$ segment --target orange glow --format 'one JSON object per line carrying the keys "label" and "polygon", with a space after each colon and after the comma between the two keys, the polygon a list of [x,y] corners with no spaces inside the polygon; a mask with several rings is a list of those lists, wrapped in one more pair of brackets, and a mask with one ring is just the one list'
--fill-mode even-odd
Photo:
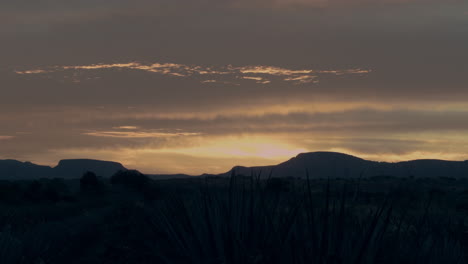
{"label": "orange glow", "polygon": [[[165,146],[154,146],[148,145],[136,148],[124,147],[100,148],[81,148],[59,149],[50,151],[48,155],[30,160],[37,163],[55,166],[59,159],[76,158],[86,158],[119,161],[129,168],[141,170],[146,173],[183,173],[191,175],[199,175],[203,173],[224,173],[236,165],[249,166],[262,166],[279,164],[303,152],[322,151],[332,151],[346,153],[369,160],[393,162],[418,159],[433,159],[462,160],[466,159],[465,149],[468,144],[465,137],[451,134],[452,137],[461,139],[453,146],[452,150],[446,152],[436,150],[442,145],[447,145],[446,141],[425,141],[428,145],[423,150],[404,152],[392,152],[383,148],[377,152],[366,152],[344,147],[336,147],[336,143],[331,140],[329,145],[321,143],[332,139],[321,137],[316,137],[316,144],[310,142],[304,147],[303,143],[308,141],[295,140],[309,137],[305,134],[296,133],[294,136],[277,134],[273,135],[247,134],[240,136],[201,136],[185,137],[182,143],[178,137],[172,141],[168,140]],[[402,137],[401,140],[409,140],[413,138]],[[431,138],[430,134],[422,137]]]}
{"label": "orange glow", "polygon": [[244,136],[242,137],[223,137],[204,141],[203,144],[186,148],[181,148],[159,149],[154,152],[168,152],[208,157],[255,157],[279,161],[283,159],[289,158],[307,150],[303,148],[299,148],[280,141],[272,137],[264,136]]}
{"label": "orange glow", "polygon": [[187,147],[176,147],[154,148],[150,147],[136,148],[102,148],[98,149],[90,148],[64,149],[51,151],[49,156],[31,160],[34,162],[54,166],[59,159],[76,158],[83,158],[102,159],[122,162],[126,167],[137,169],[147,173],[184,173],[192,175],[198,175],[204,173],[220,173],[225,172],[237,165],[250,166],[258,166],[273,165],[279,163],[308,150],[283,142],[276,138],[266,136],[254,135],[250,136],[206,138],[199,137],[191,138]]}

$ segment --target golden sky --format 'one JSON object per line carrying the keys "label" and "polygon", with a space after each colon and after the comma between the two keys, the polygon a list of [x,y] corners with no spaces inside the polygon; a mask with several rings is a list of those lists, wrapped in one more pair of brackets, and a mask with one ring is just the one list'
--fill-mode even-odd
{"label": "golden sky", "polygon": [[374,160],[391,161],[425,158],[464,160],[468,159],[468,21],[468,5],[466,1],[402,0],[377,1],[367,0],[334,1],[298,0],[219,1],[157,0],[79,1],[60,0],[30,1],[0,2],[0,125],[0,159],[12,159],[54,165],[61,159],[88,158],[118,161],[147,173],[183,173],[192,174],[225,172],[235,165],[270,165],[284,161],[302,152],[315,151],[339,151]]}

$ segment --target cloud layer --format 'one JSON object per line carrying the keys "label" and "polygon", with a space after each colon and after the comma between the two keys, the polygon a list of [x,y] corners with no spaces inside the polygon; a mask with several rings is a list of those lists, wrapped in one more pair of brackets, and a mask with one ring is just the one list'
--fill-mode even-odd
{"label": "cloud layer", "polygon": [[223,172],[235,165],[263,165],[280,162],[300,152],[323,150],[343,151],[378,160],[401,160],[415,158],[467,159],[468,73],[468,3],[464,1],[416,0],[330,0],[269,0],[239,1],[137,0],[95,1],[46,0],[42,1],[21,0],[0,2],[0,123],[0,157],[34,161],[53,165],[61,158],[92,158],[116,160],[148,172]]}
{"label": "cloud layer", "polygon": [[[115,108],[90,110],[66,109],[53,113],[37,111],[32,117],[29,113],[8,117],[4,116],[1,121],[10,123],[10,128],[2,128],[2,134],[9,134],[14,136],[2,141],[2,148],[9,157],[52,163],[49,159],[86,157],[112,159],[122,161],[132,167],[139,168],[147,172],[182,172],[195,174],[206,172],[221,172],[236,164],[265,165],[280,162],[301,152],[323,150],[342,151],[373,159],[391,161],[420,158],[466,159],[465,149],[468,147],[466,118],[468,111],[426,110],[386,110],[353,108],[343,111],[330,110],[323,112],[299,112],[254,114],[246,112],[242,114],[228,112],[212,116],[196,114],[190,115],[177,115],[152,113],[147,109],[135,109],[129,110]],[[167,160],[169,157],[181,159],[176,167],[172,168],[177,160]],[[158,159],[168,162],[153,162]],[[195,160],[200,165],[195,167]],[[30,121],[33,116],[35,122]]]}
{"label": "cloud layer", "polygon": [[83,71],[104,70],[114,69],[125,70],[134,70],[153,73],[175,77],[190,77],[197,76],[201,78],[201,83],[236,83],[236,80],[242,79],[247,80],[252,80],[260,84],[268,84],[272,82],[272,77],[287,82],[291,82],[295,84],[318,83],[318,79],[320,75],[333,75],[337,76],[346,75],[367,75],[372,71],[360,68],[340,70],[324,70],[302,69],[297,70],[272,66],[247,66],[235,67],[231,65],[220,67],[210,67],[194,65],[188,65],[172,63],[155,63],[145,64],[138,62],[129,62],[131,63],[99,64],[75,66],[62,66],[48,67],[40,69],[14,70],[17,75],[41,75],[62,72],[65,76],[71,71],[70,75],[74,76],[72,82],[80,82],[80,78],[87,78]]}

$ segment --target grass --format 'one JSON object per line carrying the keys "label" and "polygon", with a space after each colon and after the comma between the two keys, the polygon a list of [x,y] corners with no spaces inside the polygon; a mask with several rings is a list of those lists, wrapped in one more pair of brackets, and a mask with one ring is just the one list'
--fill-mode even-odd
{"label": "grass", "polygon": [[78,192],[72,202],[30,204],[30,202],[13,206],[3,205],[0,214],[0,263],[230,263],[311,263],[326,264],[395,263],[467,263],[465,254],[468,242],[465,223],[466,211],[455,211],[455,201],[464,197],[464,191],[452,191],[451,187],[460,183],[450,183],[450,192],[432,191],[433,186],[442,186],[430,180],[409,182],[399,179],[363,179],[351,180],[329,179],[311,179],[306,171],[307,179],[277,179],[253,173],[249,177],[233,174],[229,179],[211,178],[153,182],[160,194],[148,200],[147,190],[126,189],[121,186],[114,187],[107,183],[106,194],[88,196]]}
{"label": "grass", "polygon": [[326,185],[320,199],[315,199],[309,179],[305,189],[295,189],[288,192],[267,189],[268,182],[255,181],[253,177],[248,179],[233,176],[226,190],[210,188],[207,182],[199,192],[188,197],[172,197],[155,206],[145,208],[150,211],[153,228],[166,237],[170,251],[166,251],[162,248],[154,251],[165,256],[177,255],[180,261],[174,262],[174,256],[168,258],[168,263],[361,263],[464,263],[463,251],[454,232],[450,232],[450,219],[429,215],[430,199],[421,215],[406,216],[404,207],[395,208],[396,197],[389,191],[381,203],[366,207],[363,212],[353,201],[354,192],[349,192],[347,185],[343,186],[341,193],[331,193],[329,180]]}

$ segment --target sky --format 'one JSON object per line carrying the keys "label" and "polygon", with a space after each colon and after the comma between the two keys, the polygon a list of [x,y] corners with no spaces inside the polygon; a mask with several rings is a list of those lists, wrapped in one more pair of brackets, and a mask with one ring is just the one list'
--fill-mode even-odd
{"label": "sky", "polygon": [[133,0],[7,0],[0,3],[0,159],[15,159],[54,166],[60,159],[85,158],[117,161],[146,173],[222,173],[237,165],[253,166],[277,164],[302,152],[323,151],[340,151],[373,160],[394,161],[428,158],[468,161],[468,1],[450,0]]}

